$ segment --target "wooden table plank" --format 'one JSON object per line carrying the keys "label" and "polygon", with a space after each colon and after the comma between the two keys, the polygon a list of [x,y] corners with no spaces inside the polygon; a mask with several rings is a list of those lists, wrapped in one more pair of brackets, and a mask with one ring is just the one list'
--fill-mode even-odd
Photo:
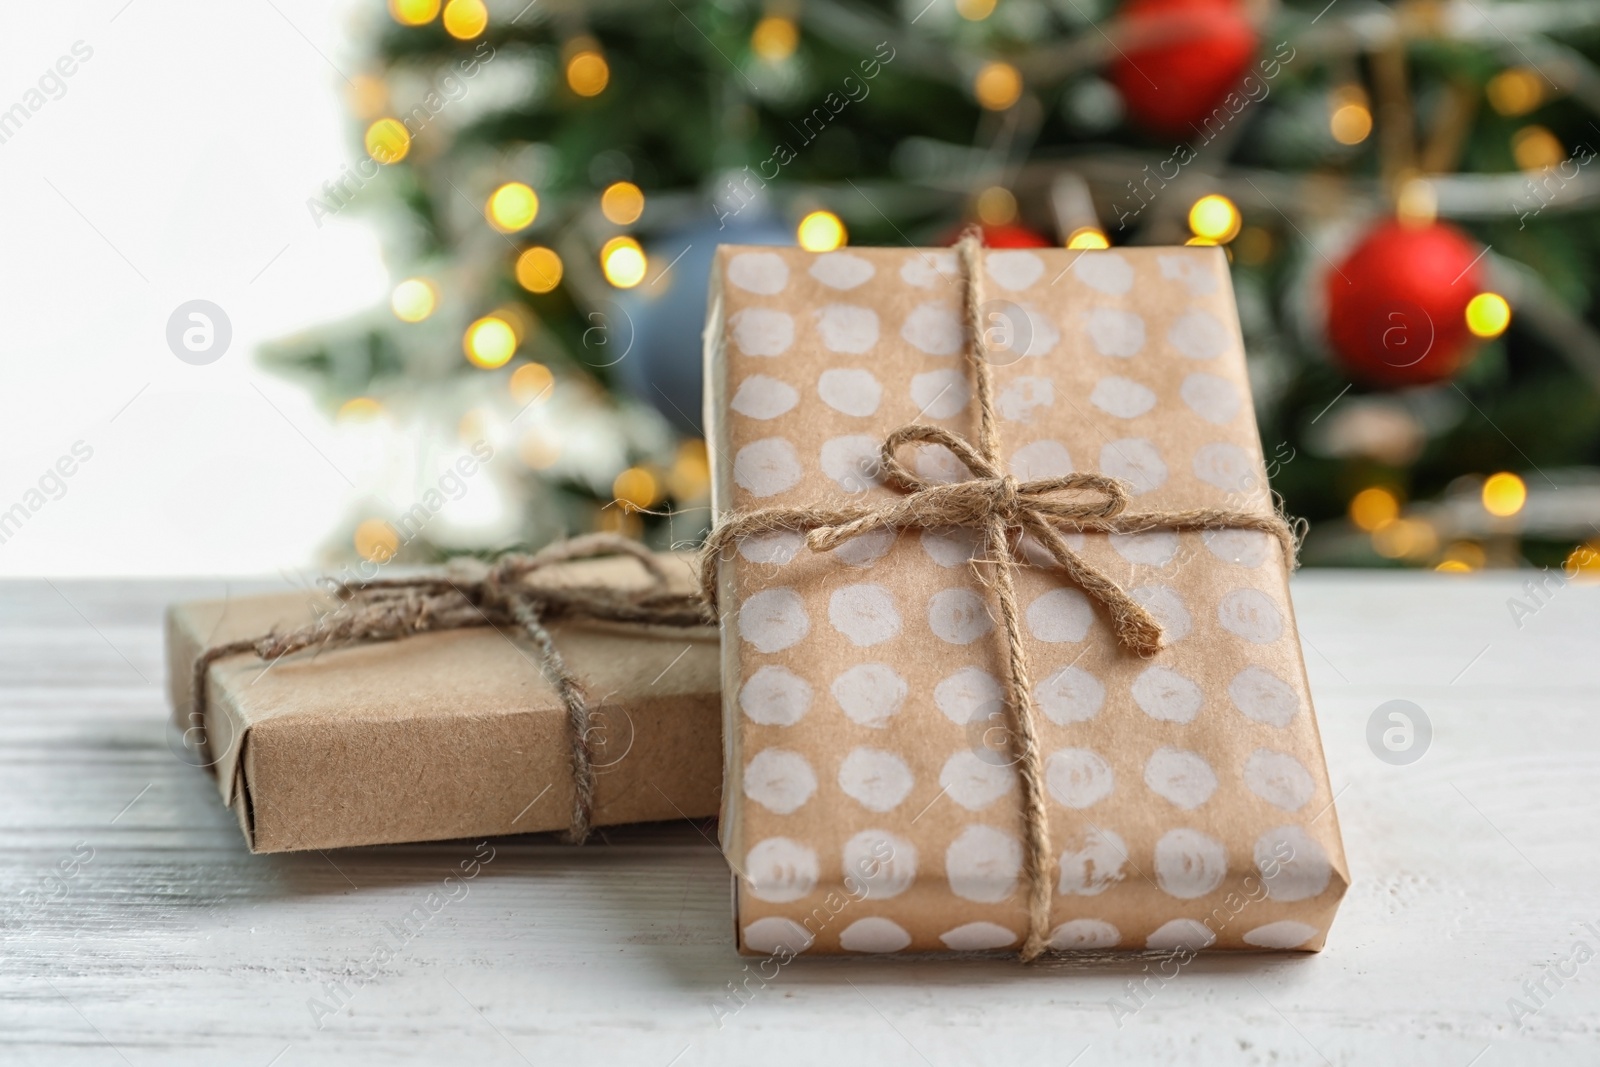
{"label": "wooden table plank", "polygon": [[[1561,588],[1518,626],[1507,604],[1526,578],[1310,573],[1297,578],[1294,593],[1355,882],[1323,955],[1203,957],[1162,983],[1145,957],[1056,962],[1028,968],[1003,960],[801,959],[763,983],[732,950],[727,872],[703,825],[633,828],[579,851],[544,835],[490,841],[477,878],[446,883],[481,847],[474,841],[252,858],[206,777],[172,756],[166,724],[159,612],[167,600],[264,588],[240,582],[5,582],[0,597],[0,1063],[309,1065],[369,1060],[506,1064],[600,1060],[643,1064],[1072,1062],[1079,1064],[1206,1062],[1305,1064],[1403,1061],[1448,1066],[1590,1062],[1600,1032],[1600,959],[1558,984],[1548,966],[1600,948],[1600,853],[1591,840],[1600,816],[1600,590]],[[1366,720],[1380,702],[1412,699],[1430,715],[1436,736],[1423,760],[1402,768],[1381,762],[1366,745]],[[1509,999],[1542,1009],[1514,1020]]]}

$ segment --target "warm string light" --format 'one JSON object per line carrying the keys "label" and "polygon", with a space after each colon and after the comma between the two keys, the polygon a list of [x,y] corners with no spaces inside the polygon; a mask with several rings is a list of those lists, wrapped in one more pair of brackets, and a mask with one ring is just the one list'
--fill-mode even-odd
{"label": "warm string light", "polygon": [[1242,218],[1238,209],[1230,199],[1220,194],[1210,194],[1199,199],[1193,204],[1188,214],[1188,223],[1193,234],[1197,237],[1213,243],[1223,244],[1235,239],[1242,226]]}
{"label": "warm string light", "polygon": [[1497,74],[1486,86],[1486,94],[1493,109],[1503,116],[1516,117],[1529,113],[1541,105],[1545,98],[1545,82],[1538,73],[1528,67],[1515,67]]}
{"label": "warm string light", "polygon": [[554,377],[550,369],[541,363],[531,362],[518,367],[510,376],[508,387],[514,402],[521,406],[542,402],[548,399],[554,388]]}
{"label": "warm string light", "polygon": [[646,273],[647,261],[643,251],[637,240],[627,235],[611,238],[602,248],[600,258],[603,272],[608,282],[617,288],[630,289],[640,284]]}
{"label": "warm string light", "polygon": [[792,19],[776,15],[769,15],[758,21],[752,33],[750,41],[752,51],[765,62],[773,64],[780,63],[792,56],[797,49],[799,40],[798,27]]}
{"label": "warm string light", "polygon": [[1375,532],[1397,519],[1400,513],[1400,502],[1396,494],[1386,487],[1374,486],[1362,490],[1353,497],[1349,506],[1349,515],[1352,523],[1365,532]]}
{"label": "warm string light", "polygon": [[969,21],[983,21],[993,14],[996,7],[996,0],[956,0],[956,9],[960,17]]}
{"label": "warm string light", "polygon": [[1457,541],[1449,545],[1445,550],[1443,559],[1434,567],[1436,571],[1447,573],[1471,573],[1482,569],[1488,560],[1486,554],[1480,545],[1469,541]]}
{"label": "warm string light", "polygon": [[461,40],[470,40],[482,34],[488,23],[488,10],[482,0],[449,0],[443,10],[443,26],[450,35]]}
{"label": "warm string light", "polygon": [[1500,294],[1490,292],[1476,294],[1469,302],[1465,311],[1465,318],[1469,331],[1481,339],[1492,339],[1501,335],[1508,326],[1511,318],[1511,310],[1509,304]]}
{"label": "warm string light", "polygon": [[398,163],[406,157],[411,145],[411,137],[403,124],[394,118],[386,117],[373,122],[366,130],[364,142],[367,153],[376,162],[383,165]]}
{"label": "warm string light", "polygon": [[1360,144],[1368,138],[1373,128],[1373,118],[1366,92],[1358,84],[1340,88],[1332,94],[1329,126],[1331,135],[1338,143],[1349,146]]}
{"label": "warm string light", "polygon": [[811,212],[802,218],[796,229],[797,242],[804,250],[815,252],[828,252],[843,246],[847,240],[847,232],[841,219],[831,212],[823,210]]}
{"label": "warm string light", "polygon": [[399,536],[394,527],[384,519],[370,518],[359,523],[353,534],[353,545],[358,554],[364,559],[372,562],[387,563],[399,552]]}
{"label": "warm string light", "polygon": [[1513,472],[1499,472],[1486,479],[1481,492],[1481,501],[1484,509],[1494,516],[1504,518],[1512,517],[1522,510],[1527,500],[1527,489],[1523,480]]}
{"label": "warm string light", "polygon": [[1110,247],[1110,243],[1105,233],[1097,227],[1085,226],[1074,230],[1069,236],[1065,246],[1069,249],[1104,249]]}
{"label": "warm string light", "polygon": [[358,422],[369,421],[382,413],[382,404],[372,397],[358,396],[344,402],[337,411],[335,418],[340,422]]}
{"label": "warm string light", "polygon": [[1567,157],[1567,151],[1560,139],[1549,129],[1540,125],[1531,125],[1519,129],[1512,137],[1512,156],[1519,169],[1530,172],[1536,172],[1563,162]]}
{"label": "warm string light", "polygon": [[388,88],[386,82],[380,77],[367,74],[359,74],[350,80],[346,95],[350,109],[356,117],[365,120],[371,120],[382,114],[388,104]]}
{"label": "warm string light", "polygon": [[649,508],[660,500],[660,484],[654,473],[644,467],[636,466],[629,468],[618,474],[613,483],[613,494],[618,504],[626,509],[637,510]]}
{"label": "warm string light", "polygon": [[983,65],[974,78],[973,91],[978,102],[984,109],[999,111],[1008,109],[1015,104],[1022,94],[1023,84],[1021,75],[1017,68],[1005,61],[992,61]]}
{"label": "warm string light", "polygon": [[609,65],[596,42],[591,39],[583,39],[569,46],[565,69],[566,80],[569,87],[576,95],[587,98],[599,95],[608,85],[610,78]]}
{"label": "warm string light", "polygon": [[1600,538],[1575,547],[1563,563],[1563,570],[1571,578],[1575,578],[1591,582],[1600,576]]}
{"label": "warm string light", "polygon": [[491,315],[478,319],[468,327],[463,337],[463,350],[470,363],[483,369],[496,369],[508,362],[516,351],[518,340],[512,325],[504,318]]}
{"label": "warm string light", "polygon": [[519,285],[530,292],[540,294],[551,292],[559,285],[564,273],[564,265],[559,255],[552,249],[542,246],[533,246],[520,253],[515,265],[515,275]]}
{"label": "warm string light", "polygon": [[645,204],[645,198],[641,189],[636,184],[626,181],[619,181],[611,184],[603,191],[601,199],[601,212],[607,220],[617,225],[631,225],[639,219],[643,212]]}
{"label": "warm string light", "polygon": [[533,222],[537,215],[539,207],[538,196],[531,187],[521,182],[509,182],[498,187],[486,201],[485,214],[491,226],[503,233],[512,233],[525,228]]}
{"label": "warm string light", "polygon": [[701,499],[709,492],[710,477],[708,452],[706,442],[701,439],[690,439],[681,444],[667,476],[667,487],[673,498],[680,502]]}
{"label": "warm string light", "polygon": [[430,22],[438,15],[440,8],[440,0],[389,0],[388,8],[395,21],[404,26],[420,26]]}
{"label": "warm string light", "polygon": [[422,278],[410,278],[399,283],[392,292],[390,303],[394,314],[403,322],[416,323],[427,319],[437,307],[438,293],[432,282]]}
{"label": "warm string light", "polygon": [[1014,194],[1008,189],[1002,186],[991,186],[979,193],[975,200],[974,208],[980,222],[989,226],[1000,226],[1007,225],[1015,221],[1019,212],[1017,201]]}

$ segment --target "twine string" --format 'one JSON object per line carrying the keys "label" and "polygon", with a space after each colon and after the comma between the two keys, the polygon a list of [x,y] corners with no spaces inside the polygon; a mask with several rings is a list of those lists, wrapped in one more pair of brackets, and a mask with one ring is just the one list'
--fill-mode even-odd
{"label": "twine string", "polygon": [[[1304,525],[1291,524],[1275,509],[1200,508],[1129,512],[1129,491],[1123,483],[1103,475],[1078,472],[1058,477],[1019,481],[1004,470],[983,317],[982,240],[977,231],[969,230],[956,245],[962,271],[966,362],[973,381],[978,417],[976,444],[940,426],[914,423],[893,430],[882,443],[879,481],[902,494],[892,499],[861,504],[759,508],[725,515],[708,537],[701,556],[701,595],[712,612],[717,602],[717,563],[743,538],[781,531],[804,532],[809,549],[822,553],[871,531],[963,527],[979,530],[989,564],[984,581],[994,592],[1005,651],[1004,693],[1013,755],[1021,784],[1028,928],[1020,956],[1029,962],[1047,948],[1052,893],[1050,831],[1043,767],[1014,573],[1027,559],[1021,555],[1023,536],[1037,543],[1063,577],[1080,588],[1106,611],[1119,644],[1140,657],[1151,657],[1162,649],[1162,630],[1155,617],[1112,578],[1070,548],[1060,531],[1131,533],[1153,530],[1187,531],[1238,528],[1259,530],[1278,538],[1287,566],[1293,569]],[[943,446],[967,469],[968,479],[935,484],[913,473],[897,456],[906,444]]]}
{"label": "twine string", "polygon": [[[673,627],[701,627],[712,621],[698,595],[669,591],[669,576],[659,559],[638,543],[616,535],[600,533],[560,541],[534,554],[503,555],[479,578],[429,574],[340,584],[334,592],[342,606],[316,622],[293,630],[232,641],[207,648],[195,661],[192,681],[195,721],[202,725],[200,748],[208,765],[211,761],[205,726],[208,668],[219,659],[250,652],[267,663],[301,651],[394,640],[413,635],[488,626],[521,631],[532,641],[539,665],[567,713],[574,795],[567,838],[580,845],[591,832],[596,790],[591,706],[584,686],[562,656],[548,627],[558,621],[591,621]],[[634,591],[605,586],[552,587],[527,581],[541,571],[562,563],[602,557],[629,557],[640,563],[650,580],[645,587]]]}

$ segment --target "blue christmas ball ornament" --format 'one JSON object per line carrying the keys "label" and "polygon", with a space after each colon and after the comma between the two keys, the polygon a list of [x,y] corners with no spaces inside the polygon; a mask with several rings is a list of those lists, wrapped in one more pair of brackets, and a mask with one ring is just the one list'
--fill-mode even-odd
{"label": "blue christmas ball ornament", "polygon": [[[652,405],[685,433],[702,434],[703,337],[709,276],[716,247],[722,244],[761,245],[793,245],[793,231],[767,215],[749,218],[725,217],[720,225],[714,216],[651,241],[647,250],[652,271],[639,286],[618,296],[617,305],[631,327],[631,348],[614,366],[619,383],[628,393]],[[662,266],[671,263],[670,269],[659,275]]]}

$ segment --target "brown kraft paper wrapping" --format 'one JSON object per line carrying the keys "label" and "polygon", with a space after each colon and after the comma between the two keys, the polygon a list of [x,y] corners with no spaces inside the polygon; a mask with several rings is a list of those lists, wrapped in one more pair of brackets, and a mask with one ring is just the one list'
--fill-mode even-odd
{"label": "brown kraft paper wrapping", "polygon": [[[734,869],[737,940],[743,953],[1017,950],[1027,931],[1022,815],[998,681],[1005,662],[996,606],[976,553],[978,530],[875,531],[822,555],[787,531],[745,538],[720,566],[725,764],[722,843]],[[1349,880],[1277,540],[1254,529],[1197,532],[1066,533],[1069,545],[1143,603],[1164,627],[1166,648],[1149,660],[1119,648],[1103,611],[1055,570],[1023,565],[1016,576],[1048,797],[1052,891],[1049,941],[1052,949],[1320,949]],[[1218,248],[984,251],[984,307],[1004,461],[1019,480],[1095,471],[1127,482],[1135,510],[1271,508],[1226,260]],[[707,335],[707,410],[716,512],[894,499],[875,478],[882,439],[900,425],[923,420],[978,439],[961,316],[964,282],[953,251],[855,248],[818,255],[792,249],[722,247],[715,262]],[[899,456],[930,481],[971,478],[944,446],[910,445]]]}
{"label": "brown kraft paper wrapping", "polygon": [[[259,853],[433,840],[567,829],[574,797],[566,712],[525,641],[488,627],[422,634],[398,640],[299,652],[269,665],[248,654],[223,658],[209,668],[207,723],[191,723],[190,679],[195,658],[207,646],[306,625],[336,605],[316,592],[298,592],[173,605],[167,619],[169,686],[179,730],[204,725],[221,799],[236,812],[250,850]],[[597,779],[595,826],[706,817],[717,812],[721,782],[717,648],[714,631],[570,624],[550,626],[556,645],[591,695]],[[627,559],[564,563],[553,580],[578,584],[643,582],[641,568]],[[680,592],[695,587],[687,560],[664,557]]]}

